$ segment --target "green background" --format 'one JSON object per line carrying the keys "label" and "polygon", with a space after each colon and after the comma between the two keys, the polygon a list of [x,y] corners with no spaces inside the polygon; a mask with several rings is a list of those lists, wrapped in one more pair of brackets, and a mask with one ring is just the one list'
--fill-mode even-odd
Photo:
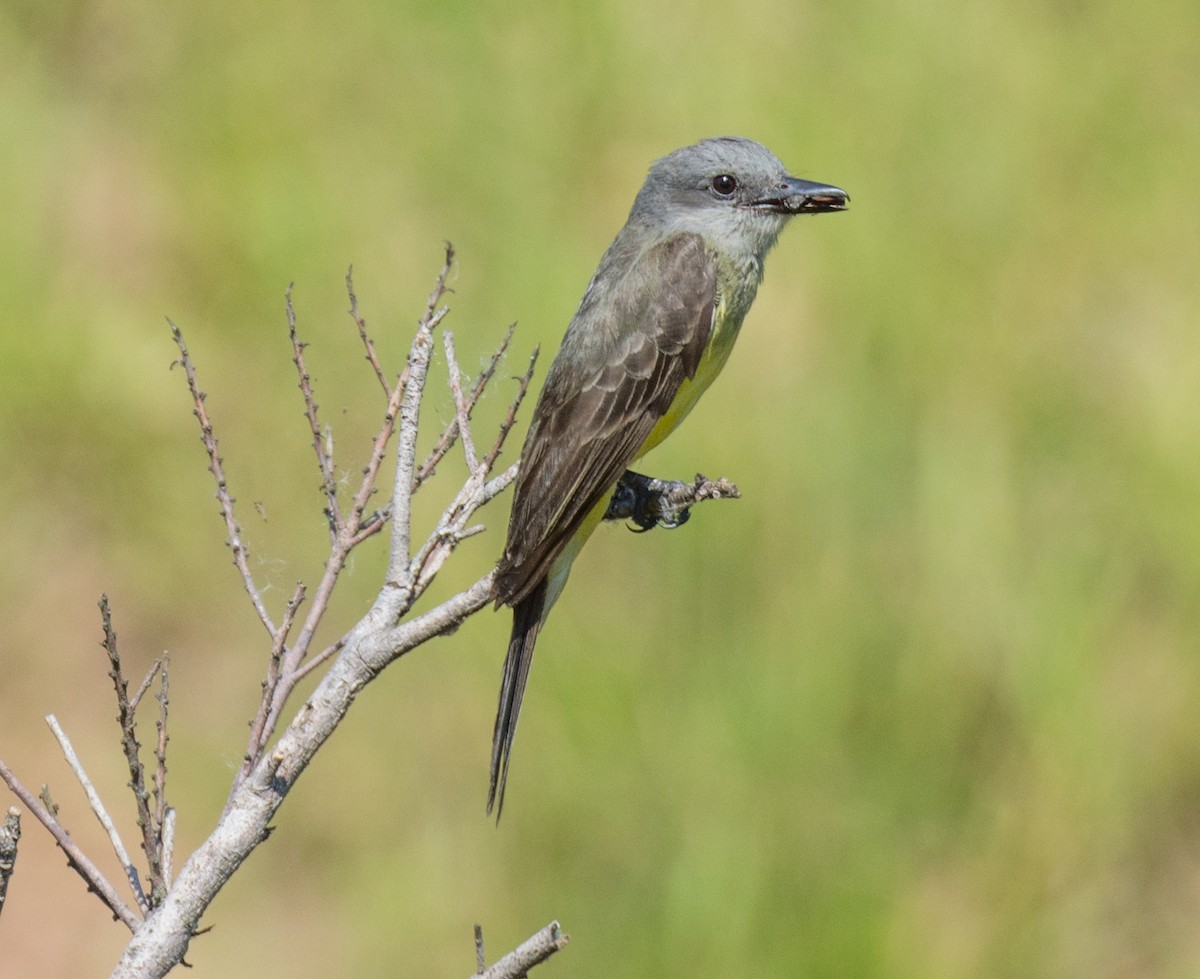
{"label": "green background", "polygon": [[[537,341],[550,353],[653,158],[703,136],[737,132],[765,141],[797,175],[839,184],[853,195],[850,213],[795,221],[783,237],[731,365],[684,427],[645,464],[658,476],[730,475],[745,499],[701,507],[685,529],[637,537],[610,526],[589,547],[539,647],[500,829],[484,818],[486,763],[508,616],[489,612],[393,668],[370,688],[280,812],[277,832],[216,900],[189,955],[197,976],[465,976],[473,969],[472,924],[481,922],[493,956],[557,917],[573,939],[546,976],[1144,977],[1200,975],[1200,290],[1200,8],[1192,0],[933,4],[910,0],[708,3],[152,3],[14,1],[0,9],[0,528],[0,754],[32,787],[49,780],[68,827],[100,859],[106,848],[40,717],[57,713],[135,846],[94,601],[108,591],[131,675],[172,653],[171,776],[183,858],[212,827],[243,745],[268,647],[233,571],[164,316],[182,325],[197,360],[261,583],[277,611],[298,578],[315,584],[325,546],[317,479],[289,359],[281,297],[291,280],[320,400],[346,474],[363,463],[382,406],[345,310],[347,265],[382,353],[396,368],[449,238],[460,251],[448,324],[471,371],[517,319],[512,375]],[[107,975],[126,939],[30,819],[0,929],[0,973],[23,977]],[[348,568],[326,638],[348,628],[379,587],[384,544],[376,540]],[[444,574],[440,595],[471,581],[499,553],[507,496]],[[440,363],[426,418],[450,417]],[[421,504],[426,522],[451,490],[453,467]],[[513,386],[504,379],[480,411],[494,425]]]}

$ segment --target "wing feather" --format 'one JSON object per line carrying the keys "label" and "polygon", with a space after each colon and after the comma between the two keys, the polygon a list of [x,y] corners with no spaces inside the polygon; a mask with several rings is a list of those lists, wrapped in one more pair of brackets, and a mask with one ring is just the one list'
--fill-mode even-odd
{"label": "wing feather", "polygon": [[511,605],[532,594],[592,509],[612,490],[613,485],[632,461],[656,423],[665,414],[685,378],[694,376],[711,333],[716,296],[716,276],[712,258],[698,234],[677,234],[625,259],[619,238],[607,254],[568,332],[541,394],[523,451],[506,547],[497,578],[498,601]]}

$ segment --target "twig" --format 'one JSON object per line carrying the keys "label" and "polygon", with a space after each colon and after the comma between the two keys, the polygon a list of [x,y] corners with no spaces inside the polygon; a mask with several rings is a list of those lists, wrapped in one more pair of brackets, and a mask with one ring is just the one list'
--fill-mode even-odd
{"label": "twig", "polygon": [[165,653],[162,660],[160,689],[156,697],[159,704],[159,715],[156,722],[157,740],[155,751],[156,763],[154,781],[155,809],[155,824],[157,828],[158,848],[156,857],[151,859],[152,888],[151,901],[156,906],[169,885],[167,869],[163,861],[166,845],[163,836],[166,814],[170,809],[167,803],[166,792],[168,729],[169,699],[169,655]]}
{"label": "twig", "polygon": [[[408,383],[410,369],[407,364],[394,390],[390,392],[383,422],[380,430],[374,438],[371,456],[363,472],[363,479],[353,501],[349,525],[353,530],[352,546],[371,534],[362,532],[362,516],[369,500],[375,491],[377,479],[389,443],[394,430],[395,419],[400,407],[400,402]],[[381,519],[376,526],[376,530],[383,524]]]}
{"label": "twig", "polygon": [[411,601],[421,596],[460,541],[476,533],[478,529],[468,531],[466,525],[475,512],[504,490],[517,477],[518,465],[513,463],[504,473],[485,483],[480,483],[476,477],[471,477],[441,516],[437,524],[411,563],[414,570]]}
{"label": "twig", "polygon": [[122,865],[138,905],[143,914],[149,912],[149,905],[142,888],[138,874],[115,826],[75,752],[66,734],[53,714],[48,714],[45,719],[59,743],[66,759],[84,790],[91,808],[107,834],[118,859]]}
{"label": "twig", "polygon": [[[112,624],[111,611],[107,595],[102,595],[99,603],[104,637],[102,643],[110,662],[109,676],[113,682],[116,695],[122,747],[130,774],[129,786],[134,796],[138,823],[142,836],[142,847],[147,857],[151,898],[163,891],[161,866],[159,860],[161,849],[160,824],[150,810],[149,795],[145,782],[144,769],[140,759],[133,704],[128,697],[128,684],[122,670],[118,649],[117,636]],[[143,912],[149,910],[127,854],[122,859]],[[69,755],[68,760],[88,790],[86,777]],[[57,736],[62,732],[51,714],[47,719]],[[106,823],[107,814],[101,817],[102,807],[97,812],[95,803],[92,807],[108,830],[112,823]],[[59,739],[65,751],[70,748],[63,733]],[[148,674],[146,686],[155,671]],[[110,839],[115,837],[114,827],[110,833]],[[116,836],[114,846],[120,842]],[[89,791],[90,802],[93,793]]]}
{"label": "twig", "polygon": [[[484,471],[489,473],[494,466],[505,440],[515,421],[517,411],[528,389],[538,355],[538,348],[534,348],[526,371],[519,379],[518,392],[498,430],[498,434],[483,462]],[[434,474],[438,465],[457,440],[459,432],[459,423],[457,416],[447,425],[438,441],[414,474],[412,488],[413,494]],[[500,359],[508,346],[515,328],[513,323],[508,329],[499,347],[477,379],[467,399],[468,419],[486,384],[493,378]],[[390,503],[362,522],[361,528],[355,538],[355,544],[380,531],[392,517]]]}
{"label": "twig", "polygon": [[53,801],[48,784],[43,783],[39,795],[40,800],[48,812],[57,820],[59,809],[58,805]]}
{"label": "twig", "polygon": [[[413,493],[436,472],[436,467],[453,446],[458,437],[460,429],[459,420],[456,412],[456,417],[447,425],[438,441],[414,474]],[[486,387],[492,379],[499,364],[507,351],[516,328],[516,322],[510,324],[496,351],[491,356],[488,363],[480,373],[467,400],[467,417],[470,418],[474,408]]]}
{"label": "twig", "polygon": [[67,857],[68,865],[82,877],[89,890],[97,894],[117,920],[122,921],[131,931],[136,932],[141,924],[141,920],[119,895],[114,887],[74,841],[58,821],[53,812],[28,790],[2,760],[0,760],[0,778],[47,830]]}
{"label": "twig", "polygon": [[363,472],[363,478],[353,500],[351,514],[347,524],[349,536],[345,546],[353,547],[381,529],[387,518],[377,513],[368,518],[364,525],[363,514],[371,497],[375,492],[378,474],[394,429],[396,417],[411,373],[411,358],[405,365],[394,388],[389,385],[364,321],[359,312],[357,298],[353,288],[352,269],[347,274],[346,284],[350,305],[350,313],[355,322],[366,351],[366,356],[387,398],[387,402],[383,424],[374,438],[371,456]]}
{"label": "twig", "polygon": [[528,366],[524,374],[518,378],[518,391],[498,429],[498,434],[484,461],[485,468],[490,471],[494,465],[501,451],[503,445],[516,419],[517,413],[527,393],[540,352],[540,347],[535,347],[531,354]]}
{"label": "twig", "polygon": [[2,913],[9,883],[14,871],[21,831],[19,810],[14,807],[9,809],[0,828],[0,913]]}
{"label": "twig", "polygon": [[248,559],[248,550],[242,539],[241,530],[234,513],[234,498],[230,495],[217,442],[205,406],[206,395],[199,387],[196,370],[180,329],[168,319],[169,326],[180,353],[179,363],[183,368],[194,403],[194,413],[200,424],[202,440],[209,458],[209,467],[216,483],[219,508],[226,525],[227,541],[233,555],[234,562],[242,577],[244,585],[259,618],[270,635],[274,635],[275,627],[253,578]]}
{"label": "twig", "polygon": [[270,733],[268,723],[281,675],[281,663],[288,636],[294,623],[295,617],[305,596],[305,586],[298,581],[294,592],[286,607],[282,620],[273,638],[266,675],[263,681],[259,708],[251,724],[251,732],[239,771],[235,777],[231,792],[235,790],[259,758]]}
{"label": "twig", "polygon": [[349,313],[354,320],[366,351],[366,358],[371,365],[387,399],[391,399],[392,391],[382,367],[377,357],[374,345],[367,331],[366,322],[359,312],[357,298],[354,291],[352,277],[352,265],[347,271],[346,284],[350,305]]}
{"label": "twig", "polygon": [[[277,726],[287,700],[301,676],[300,669],[316,631],[324,616],[341,571],[353,548],[370,534],[361,534],[357,525],[366,501],[373,491],[384,449],[393,429],[395,416],[394,403],[408,392],[412,364],[421,358],[410,355],[410,360],[393,394],[383,427],[376,440],[371,462],[364,473],[363,482],[352,506],[350,521],[339,526],[334,536],[330,554],[308,612],[295,641],[290,648],[284,647],[279,670],[279,678],[273,689],[266,717],[249,754],[255,761]],[[430,331],[447,311],[443,309],[437,313],[430,326]],[[419,384],[423,390],[423,375]],[[418,343],[414,337],[414,351]]]}
{"label": "twig", "polygon": [[464,395],[462,384],[462,374],[457,359],[452,332],[443,331],[443,343],[447,360],[450,388],[455,403],[457,427],[464,451],[468,470],[472,478],[477,478],[479,470],[479,461],[475,451],[474,440],[470,429],[468,403]]}
{"label": "twig", "polygon": [[307,345],[299,339],[294,308],[292,302],[293,285],[289,284],[285,294],[286,315],[293,352],[293,362],[297,371],[299,388],[304,401],[305,413],[312,435],[312,443],[321,475],[322,489],[325,496],[331,535],[336,533],[342,522],[337,497],[337,486],[336,471],[329,436],[323,433],[318,417],[318,407],[304,358],[304,350]]}
{"label": "twig", "polygon": [[318,654],[312,657],[296,670],[293,676],[294,683],[298,683],[306,676],[334,656],[344,648],[347,638],[343,636],[334,643],[327,647]]}
{"label": "twig", "polygon": [[138,689],[135,693],[129,700],[129,707],[131,712],[136,713],[137,708],[141,700],[151,685],[162,665],[162,660],[155,660],[151,666]]}
{"label": "twig", "polygon": [[565,947],[569,940],[569,936],[562,932],[557,921],[552,922],[486,969],[482,969],[470,979],[521,979],[526,976],[528,970],[540,964]]}
{"label": "twig", "polygon": [[[426,589],[459,542],[483,528],[467,529],[467,524],[475,512],[501,492],[516,478],[517,463],[490,482],[484,482],[499,455],[528,387],[537,356],[535,348],[526,372],[519,380],[519,388],[492,446],[482,461],[478,459],[470,427],[470,411],[478,399],[481,389],[478,382],[469,399],[463,396],[460,373],[452,336],[448,331],[444,335],[451,391],[456,405],[455,426],[463,441],[464,453],[471,474],[456,496],[446,508],[434,529],[409,565],[414,570],[409,601],[415,601]],[[497,362],[494,357],[487,370],[489,378],[493,373]],[[511,338],[511,326],[504,343]]]}

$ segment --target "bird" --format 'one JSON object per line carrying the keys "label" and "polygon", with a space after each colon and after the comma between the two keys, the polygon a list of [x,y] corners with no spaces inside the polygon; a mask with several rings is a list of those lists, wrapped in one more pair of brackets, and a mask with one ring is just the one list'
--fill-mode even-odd
{"label": "bird", "polygon": [[652,164],[624,225],[602,257],[568,328],[540,392],[520,457],[505,548],[496,569],[493,590],[496,606],[511,606],[513,617],[493,735],[487,812],[502,812],[514,737],[539,632],[567,580],[573,561],[602,519],[615,484],[630,465],[673,432],[724,366],[763,276],[764,259],[792,215],[846,210],[850,197],[839,187],[791,177],[781,161],[762,144],[739,136],[708,138],[670,153]]}

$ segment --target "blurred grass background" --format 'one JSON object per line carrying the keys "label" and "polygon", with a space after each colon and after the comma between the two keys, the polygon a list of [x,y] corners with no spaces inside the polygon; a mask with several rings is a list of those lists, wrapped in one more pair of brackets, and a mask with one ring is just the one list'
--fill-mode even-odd
{"label": "blurred grass background", "polygon": [[[179,810],[180,861],[210,830],[243,745],[267,648],[233,572],[164,315],[183,326],[199,366],[261,580],[278,609],[298,577],[315,583],[326,534],[286,341],[281,295],[291,280],[311,368],[346,471],[362,465],[381,406],[344,309],[347,264],[382,353],[397,365],[449,238],[460,251],[450,320],[464,363],[478,364],[512,319],[520,322],[510,374],[538,341],[548,358],[652,158],[703,136],[734,132],[764,140],[798,175],[840,184],[854,197],[850,214],[797,220],[782,239],[727,375],[649,466],[658,475],[731,475],[745,500],[700,508],[686,530],[635,537],[615,526],[594,538],[541,643],[500,829],[484,818],[486,762],[508,616],[487,613],[388,672],[364,697],[281,811],[277,832],[217,899],[189,956],[198,976],[467,976],[476,920],[495,955],[557,916],[574,939],[546,976],[1153,977],[1200,975],[1200,346],[1199,342],[1200,9],[1191,0],[973,3],[512,3],[191,4],[14,0],[0,9],[0,422],[5,550],[0,572],[0,753],[31,786],[49,779],[69,828],[97,855],[106,849],[40,718],[56,711],[112,805],[128,808],[94,601],[108,591],[131,675],[172,653],[172,800]],[[106,975],[126,940],[30,819],[0,932],[0,974],[17,977]],[[330,631],[346,627],[379,587],[380,545],[347,571]],[[445,574],[444,590],[466,582],[500,552],[504,504]],[[449,417],[449,398],[438,391],[426,417]],[[482,416],[498,419],[508,390],[497,391]]]}

